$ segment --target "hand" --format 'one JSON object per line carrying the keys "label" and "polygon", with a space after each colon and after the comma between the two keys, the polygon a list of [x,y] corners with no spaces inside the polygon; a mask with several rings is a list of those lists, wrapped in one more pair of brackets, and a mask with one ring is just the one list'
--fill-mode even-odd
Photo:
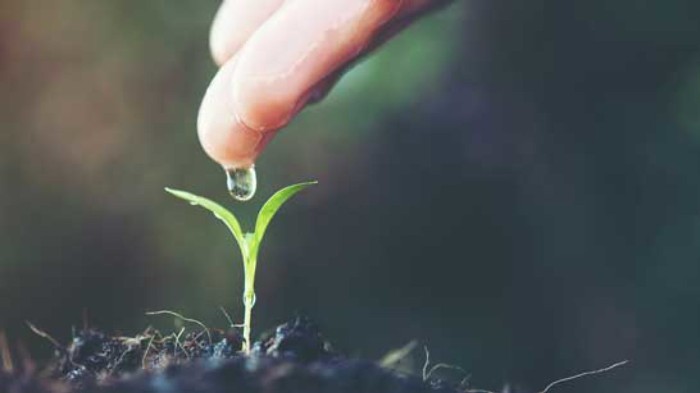
{"label": "hand", "polygon": [[201,105],[198,121],[198,133],[203,148],[211,158],[227,168],[250,167],[278,130],[283,127],[307,104],[321,99],[355,59],[370,51],[429,9],[448,2],[444,0],[224,0],[212,25],[210,41],[214,59],[221,67],[211,83]]}

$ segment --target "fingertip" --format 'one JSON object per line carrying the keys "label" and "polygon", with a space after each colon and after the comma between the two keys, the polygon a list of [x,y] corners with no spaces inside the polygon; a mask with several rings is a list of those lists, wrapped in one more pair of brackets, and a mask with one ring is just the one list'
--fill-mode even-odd
{"label": "fingertip", "polygon": [[231,88],[232,74],[236,66],[237,59],[234,57],[221,68],[212,81],[204,96],[199,112],[197,122],[197,131],[201,146],[210,158],[225,167],[247,167],[253,164],[270,138],[262,133],[247,126],[241,122],[236,114],[232,99]]}
{"label": "fingertip", "polygon": [[334,83],[341,67],[368,45],[379,27],[398,13],[403,0],[340,0],[336,3],[315,2],[311,0],[288,1],[280,8],[284,0],[227,0],[221,6],[210,31],[210,45],[213,58],[222,67],[212,81],[203,99],[198,118],[198,135],[203,148],[212,159],[226,167],[251,166],[278,129],[287,124],[296,113],[309,101],[320,99]]}

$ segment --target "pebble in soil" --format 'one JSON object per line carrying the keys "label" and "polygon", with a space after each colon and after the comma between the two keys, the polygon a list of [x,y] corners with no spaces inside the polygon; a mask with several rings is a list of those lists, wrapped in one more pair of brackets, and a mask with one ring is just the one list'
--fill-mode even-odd
{"label": "pebble in soil", "polygon": [[241,354],[242,338],[238,331],[212,330],[165,336],[150,329],[136,337],[112,337],[95,330],[84,330],[77,333],[68,347],[57,350],[56,358],[46,373],[27,372],[10,374],[0,371],[0,392],[23,393],[305,393],[454,393],[459,391],[456,387],[445,383],[427,383],[419,378],[398,373],[382,368],[371,362],[344,357],[332,351],[315,324],[307,318],[299,317],[278,327],[274,332],[254,344],[250,355]]}

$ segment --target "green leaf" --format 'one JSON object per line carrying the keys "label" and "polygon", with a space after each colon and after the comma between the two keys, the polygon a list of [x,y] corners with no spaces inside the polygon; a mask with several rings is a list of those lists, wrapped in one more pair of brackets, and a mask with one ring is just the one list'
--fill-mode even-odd
{"label": "green leaf", "polygon": [[254,277],[255,270],[255,266],[257,263],[257,239],[253,233],[245,233],[244,238],[245,245],[246,251],[246,257],[244,261],[244,265],[246,280],[250,279],[251,281]]}
{"label": "green leaf", "polygon": [[258,245],[260,244],[263,237],[270,222],[282,205],[293,196],[300,191],[310,186],[319,183],[316,181],[312,181],[310,182],[299,183],[284,188],[278,191],[268,199],[259,212],[256,222],[255,231],[255,235]]}
{"label": "green leaf", "polygon": [[226,225],[236,240],[243,253],[244,259],[247,258],[248,248],[244,233],[242,230],[238,220],[231,212],[217,203],[206,198],[184,191],[169,188],[165,188],[166,191],[179,198],[187,201],[194,205],[197,205],[211,212]]}

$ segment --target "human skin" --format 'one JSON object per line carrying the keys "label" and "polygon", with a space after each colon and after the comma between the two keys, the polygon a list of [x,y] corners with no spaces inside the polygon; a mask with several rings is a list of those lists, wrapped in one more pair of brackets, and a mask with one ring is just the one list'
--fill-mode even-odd
{"label": "human skin", "polygon": [[350,65],[358,58],[371,51],[427,11],[446,3],[450,0],[224,0],[211,27],[210,44],[213,57],[220,68],[208,87],[200,108],[197,127],[201,145],[209,156],[225,168],[244,168],[252,166],[269,141],[307,105],[322,98]]}

